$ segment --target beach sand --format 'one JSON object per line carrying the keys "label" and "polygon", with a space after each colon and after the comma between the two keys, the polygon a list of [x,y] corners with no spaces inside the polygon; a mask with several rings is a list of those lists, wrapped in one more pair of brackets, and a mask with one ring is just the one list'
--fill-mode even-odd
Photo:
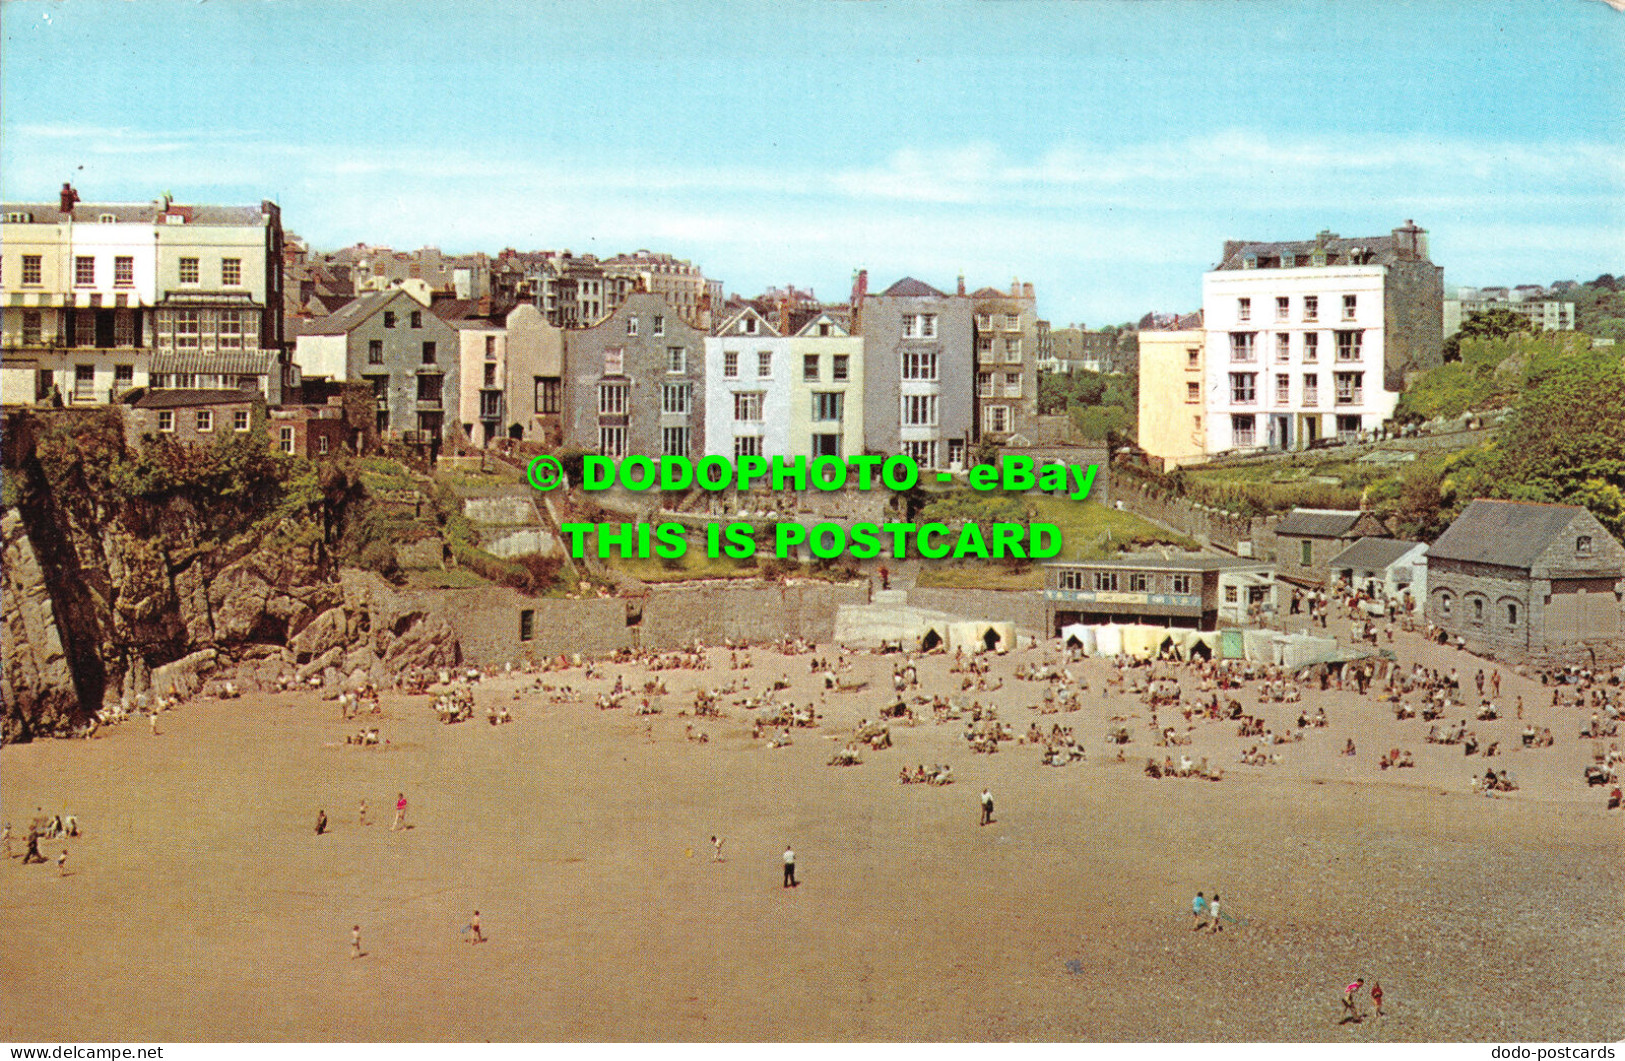
{"label": "beach sand", "polygon": [[[1102,688],[1108,663],[1072,664],[1091,681],[1081,711],[1039,716],[1042,685],[1010,679],[1016,665],[1044,655],[1024,648],[992,660],[1004,689],[978,695],[1021,735],[1031,720],[1074,727],[1088,762],[1047,769],[1036,746],[1006,742],[995,755],[971,755],[960,722],[891,727],[894,746],[845,769],[824,765],[860,718],[877,718],[897,656],[854,656],[868,689],[823,697],[824,724],[771,751],[750,736],[751,712],[723,703],[728,719],[680,717],[693,691],[747,675],[756,691],[781,674],[793,681],[780,702],[821,701],[808,659],[755,648],[751,672],[733,672],[719,649],[709,670],[661,672],[672,690],[658,716],[593,707],[618,672],[641,686],[642,664],[609,665],[590,683],[579,668],[540,677],[586,691],[585,701],[551,705],[519,674],[481,681],[472,723],[438,725],[428,697],[385,692],[381,749],[342,745],[358,726],[311,692],[191,702],[163,715],[160,737],[129,723],[88,741],[44,741],[0,750],[2,815],[23,835],[35,807],[78,815],[85,835],[43,850],[71,849],[68,877],[47,866],[0,865],[0,1038],[11,1040],[1009,1040],[1618,1041],[1625,1033],[1620,927],[1625,917],[1625,821],[1580,779],[1593,745],[1574,736],[1590,712],[1550,707],[1550,690],[1503,670],[1504,719],[1470,726],[1505,752],[1490,762],[1423,741],[1428,726],[1351,692],[1308,693],[1302,707],[1324,706],[1331,724],[1281,748],[1280,766],[1241,767],[1234,722],[1194,722],[1191,748],[1151,749],[1146,705]],[[1357,976],[1383,983],[1386,1016],[1339,1026],[1341,988]],[[1224,766],[1223,782],[1144,777],[1145,757],[1173,751]],[[1401,634],[1400,660],[1461,667],[1465,691],[1481,661]],[[1217,891],[1235,923],[1219,934],[1191,931],[1190,898]],[[1521,692],[1531,721],[1554,729],[1555,748],[1521,750],[1510,705]],[[899,785],[900,766],[951,762],[956,785]],[[1252,687],[1236,697],[1278,731],[1291,730],[1300,705],[1258,705]],[[1522,789],[1490,797],[1470,791],[1487,765],[1512,768]],[[919,661],[922,692],[960,692],[941,655]],[[1376,757],[1391,745],[1414,751],[1418,769],[1379,771]],[[1105,732],[1120,713],[1134,734],[1119,764]],[[780,854],[794,844],[801,887],[781,888]],[[483,718],[487,702],[511,705],[516,722],[493,728]],[[464,928],[477,907],[489,944],[469,946]],[[405,791],[410,829],[390,831],[396,793]],[[982,787],[996,798],[996,822],[978,827]],[[726,837],[721,864],[711,862],[710,835]],[[332,821],[327,836],[313,834],[318,808]],[[356,923],[366,957],[349,958]],[[690,722],[711,741],[685,740]]]}

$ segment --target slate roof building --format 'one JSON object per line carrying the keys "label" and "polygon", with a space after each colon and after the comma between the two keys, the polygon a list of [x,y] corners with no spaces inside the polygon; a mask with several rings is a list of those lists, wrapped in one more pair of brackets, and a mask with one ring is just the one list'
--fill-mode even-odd
{"label": "slate roof building", "polygon": [[863,338],[865,366],[864,431],[867,445],[879,453],[910,455],[921,468],[944,468],[964,463],[976,434],[975,362],[972,306],[968,299],[948,295],[916,279],[903,278],[878,295],[865,295],[857,321]]}
{"label": "slate roof building", "polygon": [[1514,662],[1567,663],[1610,662],[1625,657],[1625,633],[1620,612],[1625,595],[1625,549],[1588,510],[1575,506],[1481,499],[1473,501],[1430,548],[1427,618],[1453,638],[1461,637],[1471,651]]}
{"label": "slate roof building", "polygon": [[1293,509],[1275,525],[1277,571],[1282,579],[1315,588],[1326,586],[1329,562],[1361,537],[1389,538],[1388,528],[1374,513],[1360,510]]}
{"label": "slate roof building", "polygon": [[1427,600],[1427,561],[1428,547],[1425,543],[1387,538],[1363,537],[1327,563],[1329,574],[1342,579],[1355,589],[1373,596],[1399,601],[1408,593],[1419,607]]}

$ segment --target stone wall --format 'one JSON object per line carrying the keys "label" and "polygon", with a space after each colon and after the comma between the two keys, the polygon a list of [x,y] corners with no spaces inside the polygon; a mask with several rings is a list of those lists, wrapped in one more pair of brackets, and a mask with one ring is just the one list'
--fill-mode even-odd
{"label": "stone wall", "polygon": [[660,651],[675,648],[698,639],[713,646],[729,639],[762,642],[790,636],[828,644],[833,638],[836,609],[841,605],[868,603],[867,583],[834,584],[817,582],[777,585],[712,583],[652,587],[643,607],[639,636],[642,646]]}
{"label": "stone wall", "polygon": [[1111,496],[1126,509],[1166,526],[1199,542],[1238,555],[1244,554],[1242,543],[1249,543],[1252,557],[1275,561],[1274,518],[1247,518],[1198,504],[1180,497],[1165,495],[1133,478],[1114,474],[1110,476]]}
{"label": "stone wall", "polygon": [[1042,635],[1045,629],[1045,610],[1042,592],[1038,590],[1010,591],[958,589],[954,588],[914,588],[909,591],[909,601],[911,605],[944,612],[966,620],[981,620],[1013,623],[1021,635]]}

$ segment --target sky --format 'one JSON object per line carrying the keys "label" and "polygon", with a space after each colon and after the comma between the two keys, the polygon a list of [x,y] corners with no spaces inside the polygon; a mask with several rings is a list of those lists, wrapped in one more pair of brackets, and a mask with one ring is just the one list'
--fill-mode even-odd
{"label": "sky", "polygon": [[874,290],[908,274],[950,291],[961,273],[972,287],[1031,281],[1051,322],[1095,327],[1199,306],[1201,274],[1218,260],[1224,240],[1382,235],[1412,218],[1425,228],[1448,285],[1541,283],[1625,273],[1625,15],[1599,0],[840,0],[700,3],[683,0],[491,0],[364,2],[281,0],[6,0],[0,7],[0,198],[50,202],[65,179],[88,201],[148,201],[169,190],[179,202],[280,202],[285,226],[320,251],[363,242],[452,252],[551,249],[608,254],[646,248],[690,259],[739,295],[789,283],[839,301],[863,267]]}

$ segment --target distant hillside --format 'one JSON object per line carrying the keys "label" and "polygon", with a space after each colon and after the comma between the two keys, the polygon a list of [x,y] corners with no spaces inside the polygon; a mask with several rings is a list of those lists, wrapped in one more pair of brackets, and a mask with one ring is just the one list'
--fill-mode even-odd
{"label": "distant hillside", "polygon": [[1590,351],[1591,337],[1580,333],[1548,332],[1489,338],[1464,338],[1459,345],[1461,358],[1415,376],[1398,401],[1395,417],[1404,422],[1460,417],[1465,412],[1509,408],[1530,385],[1564,361]]}

